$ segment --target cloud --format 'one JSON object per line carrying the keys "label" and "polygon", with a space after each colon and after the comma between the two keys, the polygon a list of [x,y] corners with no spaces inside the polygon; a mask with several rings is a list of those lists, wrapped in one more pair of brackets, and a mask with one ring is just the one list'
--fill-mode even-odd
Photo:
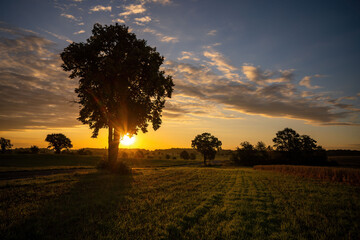
{"label": "cloud", "polygon": [[82,22],[77,24],[80,26],[83,26],[85,24]]}
{"label": "cloud", "polygon": [[217,30],[211,30],[206,34],[210,36],[215,36],[217,34]]}
{"label": "cloud", "polygon": [[[78,107],[70,102],[76,97],[74,90],[76,82],[69,80],[67,74],[60,68],[61,62],[58,54],[54,53],[55,43],[40,36],[17,28],[1,25],[1,33],[5,35],[0,40],[0,50],[2,54],[2,58],[0,58],[0,131],[19,129],[70,127],[80,124],[76,119],[78,115]],[[2,31],[6,29],[9,31]]]}
{"label": "cloud", "polygon": [[61,35],[50,32],[46,30],[43,30],[43,31],[56,38],[60,40],[67,41],[65,42],[72,43],[73,41],[66,37]]}
{"label": "cloud", "polygon": [[112,22],[125,23],[125,20],[118,18],[117,19],[113,19]]}
{"label": "cloud", "polygon": [[69,19],[76,21],[79,21],[79,19],[72,15],[63,13],[59,16],[62,16]]}
{"label": "cloud", "polygon": [[200,59],[196,57],[193,56],[195,55],[191,52],[182,51],[181,55],[182,55],[181,57],[177,58],[179,61],[188,59],[189,60],[199,61]]}
{"label": "cloud", "polygon": [[205,49],[204,53],[203,51],[203,55],[211,60],[212,61],[208,62],[210,65],[215,66],[218,70],[222,72],[229,78],[238,78],[239,80],[239,75],[236,73],[233,72],[237,70],[239,70],[238,69],[230,64],[228,59],[225,58],[220,52],[216,51],[210,46],[208,46],[206,51]]}
{"label": "cloud", "polygon": [[98,5],[93,7],[89,10],[92,12],[105,11],[111,11],[112,9],[112,7],[110,6],[106,6]]}
{"label": "cloud", "polygon": [[128,16],[130,15],[143,13],[147,10],[146,9],[143,4],[131,4],[129,5],[124,7],[125,11],[125,12],[120,13],[119,16]]}
{"label": "cloud", "polygon": [[[262,71],[259,67],[248,66],[244,66],[243,71],[247,73],[245,75],[249,82],[240,82],[231,77],[227,77],[226,70],[224,75],[220,75],[216,73],[212,70],[213,62],[209,62],[208,65],[188,64],[171,61],[167,61],[165,71],[173,76],[176,87],[172,101],[176,101],[179,96],[192,98],[199,102],[205,102],[209,105],[215,105],[224,110],[219,110],[224,116],[230,115],[224,111],[225,109],[234,111],[233,117],[241,118],[241,114],[259,115],[267,117],[278,117],[303,120],[311,124],[334,125],[358,125],[358,120],[354,120],[354,115],[358,117],[359,110],[355,107],[349,104],[340,104],[336,102],[330,102],[331,98],[323,95],[307,92],[300,92],[291,81],[293,77],[293,70]],[[261,84],[264,82],[268,84]]]}
{"label": "cloud", "polygon": [[[300,86],[304,86],[309,89],[317,89],[322,87],[315,85],[314,86],[310,84],[312,83],[310,83],[312,77],[310,76],[305,76],[299,83]],[[315,76],[317,76],[316,74]]]}
{"label": "cloud", "polygon": [[140,25],[144,25],[144,23],[147,23],[151,21],[151,18],[148,16],[144,16],[146,17],[136,18],[134,19],[136,24]]}
{"label": "cloud", "polygon": [[293,77],[293,69],[284,70],[272,71],[268,70],[264,71],[257,67],[252,66],[248,65],[244,65],[243,67],[242,65],[242,70],[243,74],[247,77],[247,79],[258,84],[262,85],[266,85],[270,83],[286,83],[291,82],[291,81]]}
{"label": "cloud", "polygon": [[175,43],[178,42],[178,38],[176,37],[171,36],[167,36],[153,29],[147,28],[143,29],[143,32],[146,32],[151,33],[158,37],[161,42],[171,42]]}
{"label": "cloud", "polygon": [[79,34],[85,33],[85,30],[81,30],[77,32],[72,33],[76,35]]}

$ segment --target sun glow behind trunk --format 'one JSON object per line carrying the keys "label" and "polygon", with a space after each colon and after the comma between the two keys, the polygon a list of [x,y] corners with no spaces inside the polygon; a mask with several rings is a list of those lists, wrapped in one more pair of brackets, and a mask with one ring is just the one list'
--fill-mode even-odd
{"label": "sun glow behind trunk", "polygon": [[136,138],[135,135],[134,135],[130,137],[130,136],[131,135],[127,134],[123,136],[120,141],[120,144],[127,146],[129,146],[135,143]]}

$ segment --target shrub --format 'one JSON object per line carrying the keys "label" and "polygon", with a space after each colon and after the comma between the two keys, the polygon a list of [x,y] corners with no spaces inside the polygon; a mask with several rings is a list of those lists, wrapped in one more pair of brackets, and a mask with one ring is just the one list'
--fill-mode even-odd
{"label": "shrub", "polygon": [[38,147],[34,145],[30,147],[30,149],[31,153],[36,154],[38,154],[40,150],[39,147]]}
{"label": "shrub", "polygon": [[77,150],[77,154],[80,155],[92,155],[92,152],[89,150],[87,150],[84,148]]}
{"label": "shrub", "polygon": [[195,160],[196,158],[196,154],[194,153],[190,153],[190,158],[191,160]]}
{"label": "shrub", "polygon": [[191,159],[190,158],[190,157],[189,153],[185,150],[184,150],[180,153],[180,157],[185,160]]}

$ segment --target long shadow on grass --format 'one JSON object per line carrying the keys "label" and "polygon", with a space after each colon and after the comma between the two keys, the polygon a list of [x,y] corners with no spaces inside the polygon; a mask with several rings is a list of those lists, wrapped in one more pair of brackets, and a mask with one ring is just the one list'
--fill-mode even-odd
{"label": "long shadow on grass", "polygon": [[9,230],[8,235],[4,238],[9,239],[98,239],[107,235],[113,226],[111,223],[115,220],[118,213],[122,209],[126,196],[131,188],[132,180],[132,175],[121,176],[100,171],[95,173],[89,174],[81,177],[79,182],[74,187],[71,191],[47,203],[41,210],[18,225]]}

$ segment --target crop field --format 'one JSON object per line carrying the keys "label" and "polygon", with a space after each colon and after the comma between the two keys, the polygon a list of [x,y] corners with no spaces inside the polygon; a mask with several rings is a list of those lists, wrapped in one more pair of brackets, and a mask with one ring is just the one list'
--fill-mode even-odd
{"label": "crop field", "polygon": [[311,178],[330,181],[337,182],[347,183],[353,185],[360,185],[360,169],[345,168],[335,167],[326,167],[304,166],[280,165],[259,165],[254,167],[254,169],[259,170],[267,170],[279,172],[286,174],[289,174],[307,178]]}
{"label": "crop field", "polygon": [[267,171],[259,171],[248,168],[231,168],[192,166],[183,166],[136,168],[132,175],[120,176],[93,169],[83,171],[0,181],[0,239],[360,239],[360,187],[343,184],[313,180]]}

